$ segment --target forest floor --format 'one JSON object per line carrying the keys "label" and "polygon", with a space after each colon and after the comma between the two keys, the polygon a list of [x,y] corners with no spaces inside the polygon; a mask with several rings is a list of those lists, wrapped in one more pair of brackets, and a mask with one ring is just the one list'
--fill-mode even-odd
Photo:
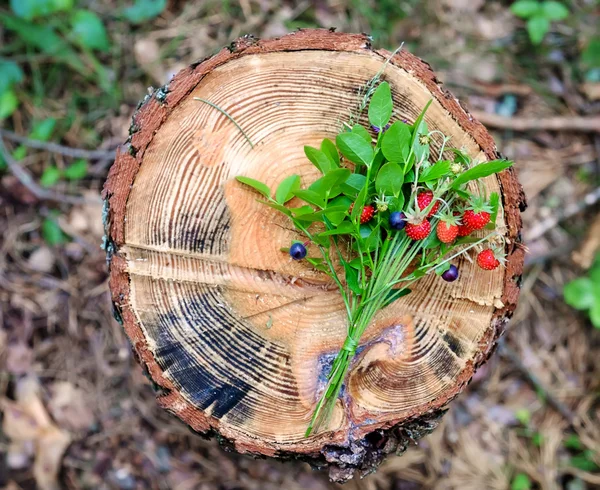
{"label": "forest floor", "polygon": [[[588,316],[564,303],[563,286],[588,272],[600,245],[600,216],[598,208],[600,177],[600,37],[600,7],[595,0],[571,0],[567,18],[550,22],[549,31],[539,45],[532,44],[523,20],[511,13],[510,2],[475,0],[384,1],[326,0],[291,2],[268,0],[169,2],[150,20],[124,20],[120,13],[126,1],[75,2],[96,12],[107,33],[106,43],[90,44],[87,49],[53,50],[33,38],[36,26],[55,29],[60,39],[74,39],[62,23],[69,13],[18,25],[9,7],[0,5],[0,59],[15,61],[24,75],[14,89],[19,105],[0,124],[5,157],[0,166],[0,488],[135,489],[340,489],[305,464],[252,459],[224,452],[215,441],[204,441],[157,407],[150,384],[135,361],[122,328],[113,320],[108,291],[99,195],[116,147],[127,139],[131,115],[150,85],[161,86],[179,69],[214,52],[245,33],[268,38],[306,27],[335,27],[340,31],[373,33],[375,45],[392,49],[400,44],[428,61],[449,89],[492,131],[502,154],[514,160],[530,204],[524,216],[524,240],[529,248],[519,306],[497,353],[451,407],[440,428],[399,457],[390,457],[374,475],[344,485],[345,490],[474,489],[600,489],[600,329],[593,327]],[[0,84],[0,115],[9,104]],[[37,148],[29,140],[45,140]]]}

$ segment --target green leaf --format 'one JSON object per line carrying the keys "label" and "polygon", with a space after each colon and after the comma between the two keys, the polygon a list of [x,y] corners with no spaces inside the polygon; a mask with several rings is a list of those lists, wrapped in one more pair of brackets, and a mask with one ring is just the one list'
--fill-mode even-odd
{"label": "green leaf", "polygon": [[11,9],[17,16],[27,20],[31,20],[35,18],[47,16],[50,14],[61,11],[69,11],[73,6],[73,0],[10,0]]}
{"label": "green leaf", "polygon": [[342,206],[334,206],[328,207],[323,211],[324,215],[324,220],[327,224],[327,220],[329,221],[328,225],[336,227],[342,222],[343,222],[347,215],[348,206],[344,205]]}
{"label": "green leaf", "polygon": [[390,201],[389,206],[390,211],[400,211],[404,208],[405,197],[403,193],[400,193],[397,197],[393,197]]}
{"label": "green leaf", "polygon": [[563,443],[566,448],[576,450],[582,450],[583,446],[577,434],[570,434],[564,441]]}
{"label": "green leaf", "polygon": [[381,167],[377,175],[375,186],[378,193],[383,193],[389,196],[393,195],[397,196],[402,192],[402,188],[404,177],[403,169],[397,163],[389,162]]}
{"label": "green leaf", "polygon": [[528,426],[531,420],[531,413],[528,409],[524,408],[520,408],[522,409],[518,409],[515,413],[515,417],[521,424],[522,425],[526,427]]}
{"label": "green leaf", "polygon": [[589,315],[591,323],[593,324],[595,328],[599,328],[600,330],[600,294],[596,294],[596,300],[592,306],[589,311]]}
{"label": "green leaf", "polygon": [[362,125],[356,124],[351,128],[351,132],[360,136],[368,143],[370,144],[372,143],[372,139],[371,135],[366,128],[365,129]]}
{"label": "green leaf", "polygon": [[330,207],[343,206],[344,206],[346,210],[349,209],[350,205],[352,204],[352,200],[343,194],[332,199],[328,202],[328,210]]}
{"label": "green leaf", "polygon": [[581,54],[581,62],[589,68],[600,68],[600,37],[593,37],[588,43],[586,47]]}
{"label": "green leaf", "polygon": [[387,82],[381,82],[372,95],[368,110],[368,117],[371,124],[379,128],[384,128],[389,121],[392,114],[393,104],[390,87]]}
{"label": "green leaf", "polygon": [[343,267],[344,265],[346,283],[350,289],[354,294],[359,295],[363,293],[362,289],[360,286],[358,278],[358,272],[355,268],[351,267],[349,263],[343,260]]}
{"label": "green leaf", "polygon": [[0,23],[7,29],[17,33],[23,42],[53,57],[55,61],[62,62],[84,76],[89,77],[93,72],[82,62],[77,53],[65,40],[58,35],[54,28],[48,25],[37,25],[21,19],[4,14],[0,11]]}
{"label": "green leaf", "polygon": [[275,200],[280,204],[284,204],[288,201],[294,196],[293,191],[294,191],[300,188],[300,175],[293,175],[289,176],[282,181],[277,188],[275,195]]}
{"label": "green leaf", "polygon": [[365,203],[368,190],[368,185],[365,185],[358,194],[355,201],[351,214],[351,218],[354,223],[358,223],[363,208]]}
{"label": "green leaf", "polygon": [[415,148],[416,141],[418,140],[418,136],[422,133],[422,127],[425,114],[431,104],[433,100],[431,98],[426,104],[413,125],[413,130],[410,145],[411,148]]}
{"label": "green leaf", "polygon": [[500,172],[508,168],[513,165],[513,161],[503,160],[493,160],[493,161],[482,163],[460,174],[452,184],[451,189],[455,190],[469,181],[483,178]]}
{"label": "green leaf", "polygon": [[343,156],[355,164],[370,165],[374,156],[374,151],[370,143],[366,142],[362,137],[354,133],[348,132],[339,134],[336,138],[336,143]]}
{"label": "green leaf", "polygon": [[330,170],[334,168],[333,163],[326,153],[320,150],[310,146],[304,146],[304,150],[305,154],[310,161],[324,174]]}
{"label": "green leaf", "polygon": [[331,216],[337,225],[338,224],[343,221],[346,216],[347,210],[347,206],[332,206],[315,212],[307,213],[302,214],[295,217],[298,221],[313,222],[319,221],[324,222],[326,216],[331,222]]}
{"label": "green leaf", "polygon": [[289,217],[293,216],[291,210],[277,203],[270,201],[264,201],[259,199],[258,202],[272,208],[277,210]]}
{"label": "green leaf", "polygon": [[0,121],[8,117],[14,113],[19,104],[18,98],[12,90],[8,90],[0,94]]}
{"label": "green leaf", "polygon": [[308,203],[317,206],[322,209],[326,207],[325,199],[318,193],[312,190],[306,189],[307,190],[300,189],[295,191],[294,190],[294,195],[299,198]]}
{"label": "green leaf", "polygon": [[511,484],[511,490],[531,490],[531,482],[528,476],[523,473],[518,473],[514,478]]}
{"label": "green leaf", "polygon": [[61,177],[61,173],[59,169],[55,166],[47,166],[43,172],[40,178],[40,185],[44,187],[50,187],[54,185],[59,181]]}
{"label": "green leaf", "polygon": [[77,159],[70,165],[65,169],[63,173],[65,178],[69,180],[80,180],[86,177],[88,172],[88,164],[87,160],[83,159]]}
{"label": "green leaf", "polygon": [[306,259],[314,268],[323,272],[328,272],[329,270],[327,266],[322,263],[323,259],[319,257],[314,257],[316,258],[310,257],[306,257]]}
{"label": "green leaf", "polygon": [[289,211],[293,213],[295,217],[296,216],[301,216],[305,214],[313,213],[314,209],[310,206],[306,205],[304,205],[298,208],[289,208]]}
{"label": "green leaf", "polygon": [[386,159],[391,162],[404,162],[408,157],[410,150],[411,132],[408,125],[400,121],[395,121],[383,135],[381,146],[382,151]]}
{"label": "green leaf", "polygon": [[108,52],[110,48],[110,44],[105,27],[102,21],[94,12],[86,10],[79,10],[74,13],[71,20],[72,28],[72,35],[76,43],[85,48],[92,50],[97,50],[103,52]]}
{"label": "green leaf", "polygon": [[494,192],[490,195],[489,202],[489,203],[492,209],[492,211],[490,214],[490,223],[494,228],[495,226],[497,218],[500,202],[498,193]]}
{"label": "green leaf", "polygon": [[334,167],[339,167],[340,161],[340,157],[337,149],[334,143],[330,139],[324,138],[321,144],[321,150],[329,159],[333,164]]}
{"label": "green leaf", "polygon": [[33,123],[32,129],[29,135],[31,139],[42,141],[48,141],[51,137],[54,130],[57,122],[55,118],[47,118]]}
{"label": "green leaf", "polygon": [[371,252],[377,249],[381,244],[381,237],[380,226],[376,225],[371,228],[369,225],[360,225],[360,232],[361,236],[365,239],[362,247],[363,251]]}
{"label": "green leaf", "polygon": [[578,469],[588,472],[597,472],[600,468],[593,460],[593,455],[591,451],[585,451],[579,455],[573,456],[570,460],[570,465]]}
{"label": "green leaf", "polygon": [[430,149],[429,144],[422,144],[420,140],[420,136],[428,135],[429,132],[427,124],[423,119],[420,124],[418,131],[416,132],[417,136],[415,139],[413,133],[413,146],[412,146],[416,161],[427,161],[429,157]]}
{"label": "green leaf", "polygon": [[524,18],[528,18],[532,16],[540,11],[541,7],[540,3],[536,0],[519,0],[511,5],[510,9],[513,14],[519,17]]}
{"label": "green leaf", "polygon": [[541,5],[541,9],[544,17],[549,20],[553,21],[562,20],[566,19],[569,15],[569,11],[567,7],[563,4],[557,1],[544,1]]}
{"label": "green leaf", "polygon": [[337,168],[329,171],[322,177],[311,184],[308,189],[315,192],[320,195],[322,199],[326,199],[332,188],[337,185],[346,181],[351,174],[351,170],[344,168]]}
{"label": "green leaf", "polygon": [[565,285],[563,292],[566,303],[578,310],[586,310],[591,308],[596,300],[593,289],[593,284],[590,278],[586,277],[582,277],[574,280]]}
{"label": "green leaf", "polygon": [[42,222],[41,229],[41,233],[43,238],[49,246],[56,246],[61,245],[67,242],[68,238],[62,230],[59,225],[55,217],[46,217]]}
{"label": "green leaf", "polygon": [[535,46],[541,43],[545,35],[548,31],[550,26],[548,18],[539,15],[530,18],[527,22],[527,30],[531,41]]}
{"label": "green leaf", "polygon": [[139,24],[151,20],[161,14],[164,10],[168,0],[135,0],[134,5],[127,8],[123,12],[126,19],[133,24]]}
{"label": "green leaf", "polygon": [[366,179],[365,175],[355,173],[350,175],[346,181],[341,185],[342,191],[346,194],[352,197],[356,197],[358,193],[362,190],[365,185]]}
{"label": "green leaf", "polygon": [[354,225],[348,221],[343,221],[335,228],[331,230],[328,230],[319,234],[319,236],[324,237],[335,235],[348,234],[352,234],[355,229]]}
{"label": "green leaf", "polygon": [[386,297],[384,301],[383,300],[382,308],[384,308],[403,296],[408,295],[411,291],[411,290],[407,288],[404,288],[400,289],[392,289],[394,290],[388,292]]}
{"label": "green leaf", "polygon": [[12,61],[6,60],[0,60],[0,94],[1,94],[10,89],[14,85],[22,81],[23,77],[23,73],[21,69],[17,64]]}
{"label": "green leaf", "polygon": [[469,165],[471,161],[471,159],[468,154],[458,149],[452,147],[451,151],[455,154],[454,161],[463,165]]}
{"label": "green leaf", "polygon": [[260,193],[264,196],[268,198],[270,197],[270,188],[265,184],[257,180],[248,177],[238,176],[236,178],[238,181],[251,187]]}
{"label": "green leaf", "polygon": [[418,181],[421,182],[427,182],[439,179],[450,174],[450,168],[451,162],[446,160],[442,161],[439,161],[432,165],[426,168],[419,176]]}

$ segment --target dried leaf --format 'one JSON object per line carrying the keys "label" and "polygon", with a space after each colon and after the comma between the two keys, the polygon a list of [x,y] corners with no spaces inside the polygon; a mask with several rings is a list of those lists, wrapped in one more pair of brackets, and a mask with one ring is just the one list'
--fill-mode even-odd
{"label": "dried leaf", "polygon": [[59,487],[57,478],[62,458],[64,453],[71,441],[70,435],[55,426],[50,426],[44,430],[36,442],[36,448],[35,461],[33,471],[36,482],[40,490],[57,490]]}
{"label": "dried leaf", "polygon": [[39,490],[55,490],[59,488],[57,478],[63,454],[71,441],[70,435],[53,424],[40,398],[40,388],[38,380],[31,375],[18,381],[16,388],[16,403],[6,399],[0,401],[0,407],[4,411],[3,424],[3,430],[13,443],[22,443],[33,442],[35,449],[34,476]]}
{"label": "dried leaf", "polygon": [[86,430],[95,422],[94,415],[87,402],[87,398],[84,392],[69,382],[55,382],[51,388],[51,398],[48,404],[49,411],[58,424],[60,426],[73,431]]}
{"label": "dried leaf", "polygon": [[27,261],[29,267],[33,270],[38,272],[47,273],[51,271],[54,267],[55,261],[55,257],[53,253],[50,248],[45,246],[41,246],[32,252]]}
{"label": "dried leaf", "polygon": [[16,375],[20,375],[27,374],[30,370],[33,359],[34,358],[32,350],[24,343],[20,342],[18,343],[10,344],[7,349],[6,367],[9,373]]}

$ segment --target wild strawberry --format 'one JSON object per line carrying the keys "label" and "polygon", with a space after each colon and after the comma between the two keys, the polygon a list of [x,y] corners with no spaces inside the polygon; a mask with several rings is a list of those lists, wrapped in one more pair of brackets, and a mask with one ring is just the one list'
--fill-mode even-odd
{"label": "wild strawberry", "polygon": [[490,221],[490,214],[492,210],[489,204],[479,197],[473,199],[471,205],[464,213],[462,219],[462,223],[474,230],[478,230],[484,228]]}
{"label": "wild strawberry", "polygon": [[484,228],[490,221],[490,213],[483,211],[477,213],[472,210],[466,210],[464,214],[462,219],[465,225],[474,230],[478,230]]}
{"label": "wild strawberry", "polygon": [[477,256],[476,260],[479,267],[485,270],[493,270],[497,268],[500,264],[500,260],[498,260],[494,251],[490,249],[485,249],[480,252]]}
{"label": "wild strawberry", "polygon": [[[360,218],[360,224],[365,224],[369,222],[373,217],[375,213],[375,209],[372,205],[367,205],[363,207]],[[349,208],[349,213],[351,214],[353,209],[354,203],[352,203]]]}
{"label": "wild strawberry", "polygon": [[444,220],[440,220],[437,225],[436,230],[437,236],[441,242],[447,244],[452,243],[456,239],[458,235],[459,229],[458,225]]}
{"label": "wild strawberry", "polygon": [[416,241],[425,239],[430,234],[431,230],[431,225],[428,220],[424,220],[419,223],[414,223],[410,222],[406,224],[405,230],[408,237],[411,239]]}
{"label": "wild strawberry", "polygon": [[470,227],[462,224],[458,226],[458,237],[464,237],[470,235],[474,230]]}
{"label": "wild strawberry", "polygon": [[[420,210],[422,211],[428,207],[434,199],[434,195],[432,191],[426,191],[420,192],[417,196],[417,204]],[[428,218],[434,215],[438,211],[440,204],[437,200],[430,210],[426,217]]]}

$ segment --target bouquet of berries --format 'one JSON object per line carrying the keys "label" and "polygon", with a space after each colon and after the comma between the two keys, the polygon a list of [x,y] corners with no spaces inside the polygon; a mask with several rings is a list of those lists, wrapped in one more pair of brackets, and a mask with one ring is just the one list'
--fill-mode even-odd
{"label": "bouquet of berries", "polygon": [[[427,274],[436,273],[445,281],[456,281],[460,273],[452,261],[462,254],[478,250],[476,261],[484,270],[493,270],[502,263],[505,245],[502,236],[494,230],[499,208],[499,194],[486,195],[480,179],[502,171],[512,165],[511,161],[497,160],[478,164],[461,150],[447,147],[448,138],[438,131],[429,131],[424,118],[428,103],[412,125],[405,120],[392,121],[393,103],[389,84],[375,77],[366,87],[362,103],[334,141],[324,138],[319,148],[306,146],[303,151],[323,176],[303,188],[299,175],[290,175],[281,182],[274,193],[263,183],[241,175],[237,179],[263,195],[262,203],[285,214],[304,239],[281,249],[295,260],[302,260],[328,275],[338,287],[347,313],[347,335],[328,375],[328,382],[317,404],[306,432],[307,437],[320,423],[327,420],[343,385],[345,377],[362,335],[378,311],[410,292],[410,284]],[[370,129],[355,123],[367,106]],[[313,244],[320,255],[312,257],[307,254],[308,244]]]}

